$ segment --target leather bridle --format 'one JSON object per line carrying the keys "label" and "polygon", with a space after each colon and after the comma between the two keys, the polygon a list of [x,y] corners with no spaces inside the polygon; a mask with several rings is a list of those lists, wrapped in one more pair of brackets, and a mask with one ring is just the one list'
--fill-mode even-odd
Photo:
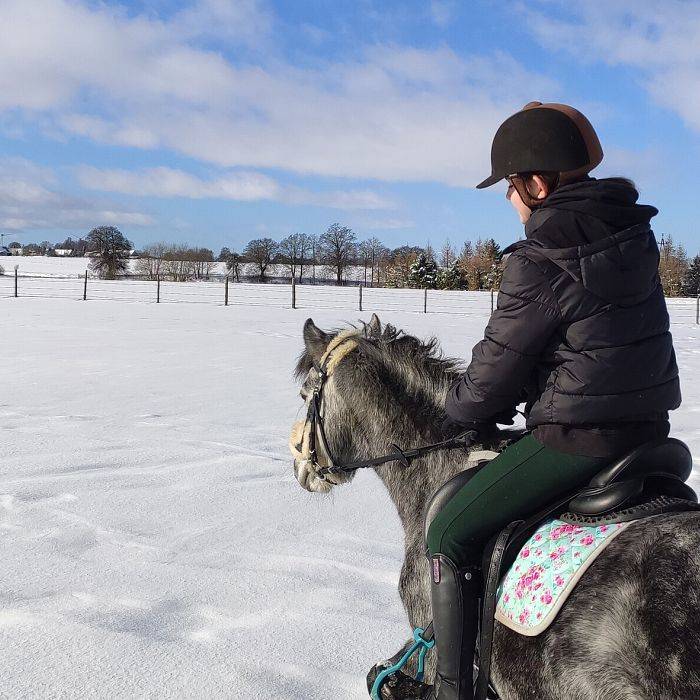
{"label": "leather bridle", "polygon": [[[308,407],[306,419],[302,433],[302,441],[308,427],[308,459],[317,477],[321,480],[325,480],[327,474],[351,473],[362,468],[372,468],[396,461],[405,467],[409,466],[412,460],[441,449],[466,449],[474,443],[479,434],[474,430],[468,430],[454,437],[435,443],[408,450],[404,450],[394,443],[389,444],[390,452],[380,457],[341,463],[334,459],[328,441],[321,412],[324,388],[330,374],[329,364],[333,356],[331,352],[326,352],[320,363],[314,362],[313,366],[317,374]],[[319,448],[327,463],[324,467],[319,461]]]}

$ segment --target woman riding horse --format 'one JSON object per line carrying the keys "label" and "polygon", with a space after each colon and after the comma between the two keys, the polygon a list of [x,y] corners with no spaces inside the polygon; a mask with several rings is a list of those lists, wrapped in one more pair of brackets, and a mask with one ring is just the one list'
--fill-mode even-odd
{"label": "woman riding horse", "polygon": [[507,258],[497,303],[482,340],[474,347],[469,367],[448,393],[443,430],[446,438],[468,430],[487,431],[497,423],[511,424],[516,405],[524,401],[528,433],[478,472],[439,512],[429,525],[427,547],[431,562],[431,598],[438,665],[435,686],[426,686],[421,697],[437,700],[464,700],[473,697],[473,660],[481,579],[480,564],[485,543],[510,521],[531,516],[547,504],[585,484],[609,461],[645,442],[669,435],[668,411],[681,405],[680,387],[667,310],[658,272],[659,251],[649,221],[658,212],[654,207],[637,204],[638,193],[631,182],[621,178],[595,179],[588,175],[602,160],[603,152],[596,133],[584,115],[567,105],[532,102],[501,124],[492,143],[492,174],[476,187],[488,187],[505,178],[509,184],[506,196],[525,226],[525,238],[506,249]]}

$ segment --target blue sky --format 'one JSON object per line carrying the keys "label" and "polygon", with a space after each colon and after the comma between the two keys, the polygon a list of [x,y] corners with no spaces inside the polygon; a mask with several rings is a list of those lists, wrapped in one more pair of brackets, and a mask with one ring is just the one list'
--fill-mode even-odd
{"label": "blue sky", "polygon": [[0,0],[0,229],[25,241],[76,237],[101,224],[115,224],[139,246],[161,240],[240,249],[253,237],[280,238],[294,232],[319,233],[335,220],[352,227],[360,239],[376,236],[389,245],[460,243],[493,235],[503,245],[519,237],[522,228],[503,197],[504,186],[476,192],[473,186],[489,172],[490,141],[499,123],[529,100],[569,102],[586,113],[597,128],[607,157],[595,175],[625,175],[638,182],[642,201],[657,205],[656,234],[671,234],[694,254],[700,251],[695,226],[696,166],[700,152],[700,1],[526,2],[390,1],[144,0],[118,3],[83,0]]}

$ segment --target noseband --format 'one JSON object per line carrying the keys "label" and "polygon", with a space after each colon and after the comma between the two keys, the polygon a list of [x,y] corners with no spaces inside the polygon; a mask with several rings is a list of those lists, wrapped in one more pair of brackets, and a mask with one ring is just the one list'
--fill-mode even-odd
{"label": "noseband", "polygon": [[[470,430],[451,438],[435,443],[408,450],[404,450],[394,443],[389,444],[390,452],[380,457],[349,462],[344,464],[337,462],[333,457],[327,438],[321,411],[323,390],[329,377],[343,357],[357,347],[356,334],[347,332],[336,337],[329,345],[319,363],[314,362],[313,366],[317,373],[317,378],[313,388],[302,435],[305,435],[308,425],[308,459],[317,477],[324,481],[327,474],[350,473],[362,468],[373,468],[391,462],[397,462],[408,468],[412,460],[438,450],[459,448],[466,449],[474,443],[478,436],[476,431]],[[327,464],[323,467],[319,462],[319,452],[323,453]]]}

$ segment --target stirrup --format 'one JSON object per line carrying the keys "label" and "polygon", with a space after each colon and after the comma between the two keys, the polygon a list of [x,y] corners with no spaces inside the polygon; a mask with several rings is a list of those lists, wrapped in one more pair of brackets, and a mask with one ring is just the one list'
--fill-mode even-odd
{"label": "stirrup", "polygon": [[380,692],[382,686],[388,677],[393,674],[402,669],[413,655],[418,651],[418,669],[416,675],[416,680],[422,683],[424,676],[425,656],[428,650],[433,648],[435,644],[435,640],[432,636],[432,629],[429,625],[427,635],[425,630],[421,628],[416,628],[413,633],[414,642],[404,654],[398,662],[379,673],[374,682],[370,695],[373,700],[381,700]]}

